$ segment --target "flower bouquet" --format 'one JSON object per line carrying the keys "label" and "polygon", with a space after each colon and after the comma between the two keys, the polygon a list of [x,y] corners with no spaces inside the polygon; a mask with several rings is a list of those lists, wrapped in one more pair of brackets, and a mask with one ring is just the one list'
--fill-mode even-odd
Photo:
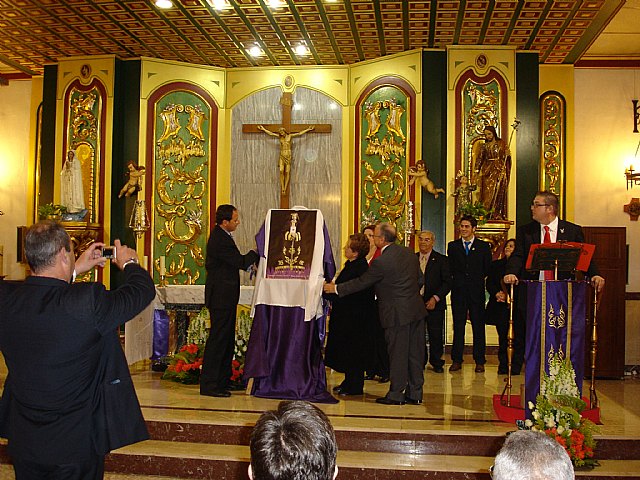
{"label": "flower bouquet", "polygon": [[198,384],[199,380],[204,351],[204,345],[200,345],[192,343],[184,346],[180,348],[179,352],[172,356],[162,378],[186,384]]}
{"label": "flower bouquet", "polygon": [[596,444],[593,435],[598,432],[596,425],[588,419],[582,417],[581,412],[586,408],[586,403],[580,398],[579,393],[575,380],[575,372],[569,359],[564,358],[561,352],[552,356],[549,362],[549,376],[545,373],[541,386],[540,393],[536,399],[536,404],[529,402],[533,420],[527,419],[522,428],[543,432],[555,440],[564,447],[574,466],[592,468],[600,464],[594,458],[594,452]]}
{"label": "flower bouquet", "polygon": [[232,362],[232,372],[231,381],[242,382],[242,378],[244,370],[246,352],[252,324],[252,319],[249,315],[247,310],[242,310],[238,315],[237,322],[235,343],[234,350],[234,354]]}

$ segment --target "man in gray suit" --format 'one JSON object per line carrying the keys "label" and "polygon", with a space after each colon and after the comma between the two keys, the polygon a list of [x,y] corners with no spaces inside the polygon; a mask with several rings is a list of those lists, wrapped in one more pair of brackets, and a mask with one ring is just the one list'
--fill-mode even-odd
{"label": "man in gray suit", "polygon": [[336,288],[335,283],[324,284],[325,293],[335,293],[340,297],[374,286],[379,306],[380,322],[385,331],[385,335],[390,361],[390,389],[386,396],[376,400],[377,404],[400,405],[406,403],[417,405],[422,404],[423,386],[423,365],[425,350],[425,319],[427,312],[419,291],[424,281],[417,256],[407,248],[396,244],[396,228],[386,222],[376,226],[374,237],[375,245],[383,251],[365,273],[358,278],[342,283]]}

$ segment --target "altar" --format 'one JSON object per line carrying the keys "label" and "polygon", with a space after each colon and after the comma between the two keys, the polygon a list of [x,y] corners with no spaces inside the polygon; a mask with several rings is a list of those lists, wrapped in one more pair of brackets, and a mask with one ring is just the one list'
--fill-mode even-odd
{"label": "altar", "polygon": [[[148,307],[136,317],[125,324],[125,354],[129,365],[133,364],[139,361],[173,353],[185,342],[187,330],[190,320],[198,314],[204,306],[204,285],[168,285],[166,286],[156,286],[156,297]],[[249,311],[252,302],[254,286],[240,286],[240,296],[238,311]],[[167,348],[162,351],[158,351],[158,336],[164,336],[169,340],[164,342]],[[165,312],[168,317],[168,324],[164,327],[158,324],[158,320]]]}

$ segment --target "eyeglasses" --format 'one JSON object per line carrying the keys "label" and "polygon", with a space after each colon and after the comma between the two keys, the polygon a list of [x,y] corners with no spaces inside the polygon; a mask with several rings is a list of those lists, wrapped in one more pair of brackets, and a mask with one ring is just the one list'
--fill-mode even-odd
{"label": "eyeglasses", "polygon": [[493,479],[493,475],[494,465],[491,465],[488,470],[489,470],[490,477]]}
{"label": "eyeglasses", "polygon": [[543,207],[550,206],[550,204],[543,204],[532,202],[531,205],[531,207],[535,208],[538,207]]}

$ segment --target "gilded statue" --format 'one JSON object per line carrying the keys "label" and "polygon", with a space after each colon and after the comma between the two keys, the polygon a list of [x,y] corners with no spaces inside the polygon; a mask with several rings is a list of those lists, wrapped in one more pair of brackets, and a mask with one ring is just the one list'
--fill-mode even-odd
{"label": "gilded statue", "polygon": [[468,176],[459,171],[457,176],[458,180],[458,185],[452,195],[455,199],[455,210],[457,216],[465,208],[473,203],[472,196],[472,192],[476,190],[477,185],[473,184],[470,184]]}
{"label": "gilded statue", "polygon": [[436,187],[433,181],[428,177],[429,173],[429,169],[425,165],[424,161],[420,160],[416,162],[415,167],[410,167],[408,173],[411,178],[408,183],[409,187],[415,183],[419,183],[421,187],[425,189],[437,199],[440,193],[445,193],[444,188]]}
{"label": "gilded statue", "polygon": [[508,189],[511,167],[511,152],[506,142],[498,137],[494,126],[484,126],[484,143],[480,146],[475,166],[479,189],[478,194],[479,200],[487,210],[492,210],[491,218],[495,220],[507,220]]}
{"label": "gilded statue", "polygon": [[127,165],[128,171],[127,173],[129,177],[127,183],[123,186],[118,195],[120,199],[123,195],[128,197],[136,193],[142,189],[142,184],[143,178],[145,174],[145,167],[143,166],[137,167],[131,160]]}
{"label": "gilded statue", "polygon": [[279,156],[278,164],[281,190],[281,194],[285,195],[289,186],[292,155],[291,143],[293,137],[300,136],[310,131],[314,130],[315,126],[311,126],[296,133],[289,133],[282,127],[278,128],[278,133],[275,133],[269,130],[262,125],[258,125],[257,128],[261,131],[267,134],[278,138],[281,146]]}

